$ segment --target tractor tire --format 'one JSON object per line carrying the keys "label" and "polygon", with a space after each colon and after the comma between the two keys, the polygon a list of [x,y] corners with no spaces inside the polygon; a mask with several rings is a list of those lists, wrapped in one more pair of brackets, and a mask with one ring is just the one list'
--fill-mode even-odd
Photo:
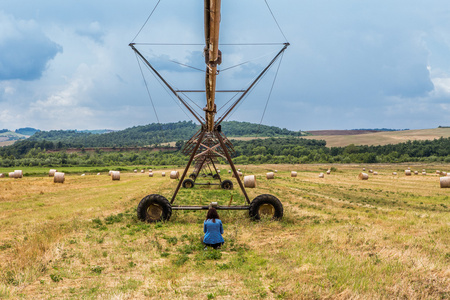
{"label": "tractor tire", "polygon": [[167,221],[171,218],[172,209],[171,205],[168,200],[164,197],[160,195],[156,194],[151,194],[146,196],[142,199],[138,205],[137,210],[137,215],[138,219],[144,222],[150,223],[163,221]]}
{"label": "tractor tire", "polygon": [[233,188],[233,182],[230,180],[225,180],[221,182],[221,188],[227,190],[232,190]]}
{"label": "tractor tire", "polygon": [[194,186],[194,181],[191,179],[185,179],[182,184],[182,187],[185,188],[193,188]]}
{"label": "tractor tire", "polygon": [[267,216],[274,220],[283,218],[283,208],[282,204],[279,199],[272,195],[268,194],[263,194],[256,197],[251,203],[249,209],[249,214],[252,219],[256,220],[260,220],[262,216]]}
{"label": "tractor tire", "polygon": [[190,179],[194,180],[198,177],[197,176],[195,173],[191,173],[189,176]]}

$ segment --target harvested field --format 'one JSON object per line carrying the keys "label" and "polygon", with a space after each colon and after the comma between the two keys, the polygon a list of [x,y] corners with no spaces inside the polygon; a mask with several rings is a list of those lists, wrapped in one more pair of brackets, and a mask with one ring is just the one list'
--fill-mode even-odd
{"label": "harvested field", "polygon": [[[157,175],[166,170],[153,168],[154,178],[141,173],[121,172],[121,181],[112,181],[108,174],[79,176],[67,170],[65,183],[56,185],[48,175],[48,168],[42,169],[43,176],[27,176],[27,169],[23,168],[25,177],[21,179],[0,178],[0,298],[64,299],[68,298],[105,299],[295,299],[303,298],[360,299],[424,298],[429,299],[446,299],[450,297],[450,189],[441,189],[435,170],[450,170],[450,165],[328,165],[283,165],[237,166],[245,175],[256,174],[257,188],[247,190],[251,199],[260,194],[270,193],[278,197],[284,205],[284,218],[280,221],[263,220],[259,222],[250,221],[246,211],[219,211],[224,226],[226,243],[221,250],[203,250],[200,240],[205,212],[174,211],[170,222],[150,224],[137,222],[135,209],[141,198],[150,193],[158,193],[169,199],[178,181]],[[220,190],[217,186],[197,186],[191,189],[181,189],[175,204],[207,204],[214,201],[227,206],[232,195],[233,204],[245,204],[236,182],[227,172],[221,172],[222,179],[231,179],[236,187],[231,191]],[[363,166],[379,173],[366,180],[357,180]],[[426,176],[404,176],[403,172],[409,166],[413,170],[426,170]],[[267,180],[266,173],[278,169],[275,179]],[[317,174],[329,170],[331,174],[319,179]],[[290,177],[291,171],[297,171],[297,178]],[[401,175],[392,176],[393,170]],[[10,170],[0,169],[3,174]]]}
{"label": "harvested field", "polygon": [[350,135],[324,135],[302,136],[302,138],[310,139],[325,140],[327,143],[327,147],[344,147],[351,144],[360,145],[379,145],[396,144],[408,141],[421,140],[429,140],[438,139],[442,137],[446,138],[450,137],[450,128],[437,128],[433,129],[412,130],[398,131],[385,131],[370,133]]}

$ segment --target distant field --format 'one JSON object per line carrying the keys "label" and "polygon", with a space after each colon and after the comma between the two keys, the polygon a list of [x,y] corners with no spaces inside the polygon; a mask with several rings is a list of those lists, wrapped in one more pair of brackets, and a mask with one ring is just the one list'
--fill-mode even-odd
{"label": "distant field", "polygon": [[[165,223],[147,224],[136,220],[136,206],[145,195],[155,193],[170,198],[178,181],[160,175],[164,169],[154,168],[154,178],[145,174],[123,171],[120,181],[114,181],[104,172],[97,176],[94,170],[63,168],[68,174],[64,184],[56,184],[46,175],[48,168],[23,169],[31,175],[20,179],[0,178],[0,299],[292,299],[448,299],[450,295],[450,218],[449,189],[440,189],[436,169],[450,171],[450,165],[330,165],[322,165],[281,165],[237,166],[246,174],[256,174],[257,188],[247,190],[250,200],[261,194],[269,193],[278,197],[284,205],[284,218],[280,221],[265,220],[258,222],[250,221],[247,211],[219,211],[224,227],[225,244],[221,250],[204,250],[200,242],[205,211],[174,211],[171,220]],[[235,180],[230,178],[224,166],[219,166],[224,179],[232,179],[236,187],[231,191],[221,190],[215,186],[197,186],[191,189],[181,189],[175,204],[207,204],[215,200],[221,205],[246,204]],[[364,181],[356,179],[363,166],[379,173]],[[426,169],[428,175],[404,176],[404,170],[409,166],[414,170]],[[264,174],[278,169],[275,179],[267,180]],[[333,172],[321,179],[318,174],[330,168]],[[290,171],[298,171],[297,178],[290,177]],[[91,171],[85,176],[78,175],[80,171]],[[391,175],[394,170],[399,176]]]}
{"label": "distant field", "polygon": [[323,135],[305,136],[301,138],[324,140],[327,142],[327,147],[343,147],[350,144],[361,145],[380,145],[395,144],[408,141],[409,140],[431,140],[440,138],[441,136],[445,138],[450,137],[450,128],[436,128],[432,129],[413,130],[399,131],[387,131],[350,135]]}
{"label": "distant field", "polygon": [[7,146],[14,144],[15,141],[0,141],[0,147]]}

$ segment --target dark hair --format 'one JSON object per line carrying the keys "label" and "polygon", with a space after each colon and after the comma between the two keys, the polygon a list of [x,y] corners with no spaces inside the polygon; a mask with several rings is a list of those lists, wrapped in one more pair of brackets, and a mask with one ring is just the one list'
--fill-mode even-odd
{"label": "dark hair", "polygon": [[211,219],[215,224],[215,219],[220,219],[219,215],[218,214],[216,209],[212,207],[208,210],[206,218],[206,220]]}

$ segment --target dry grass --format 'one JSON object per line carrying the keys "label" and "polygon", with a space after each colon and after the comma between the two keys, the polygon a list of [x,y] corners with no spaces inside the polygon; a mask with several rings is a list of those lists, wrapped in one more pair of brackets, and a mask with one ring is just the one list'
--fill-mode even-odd
{"label": "dry grass", "polygon": [[429,140],[438,139],[442,137],[446,138],[450,137],[450,128],[435,128],[433,129],[410,130],[402,131],[391,131],[371,133],[352,135],[341,135],[319,136],[309,136],[301,137],[308,139],[325,140],[327,143],[327,147],[344,147],[351,144],[360,145],[380,145],[395,144],[405,142],[409,140],[413,141],[416,140]]}
{"label": "dry grass", "polygon": [[[257,188],[248,190],[251,199],[260,194],[269,193],[276,195],[283,203],[286,215],[281,222],[268,221],[253,222],[242,212],[219,211],[224,222],[226,243],[221,251],[204,251],[200,243],[204,213],[176,211],[168,223],[145,224],[136,220],[135,209],[140,199],[150,193],[159,193],[169,198],[177,182],[154,172],[156,177],[150,178],[145,174],[122,173],[120,181],[114,182],[107,176],[66,176],[65,184],[54,184],[49,177],[30,177],[0,180],[0,275],[0,298],[74,299],[135,299],[148,298],[181,299],[306,299],[314,298],[353,299],[374,298],[378,299],[407,298],[445,299],[450,297],[450,216],[449,189],[439,189],[439,176],[433,174],[436,169],[450,169],[450,166],[412,165],[412,170],[427,169],[429,175],[403,176],[405,165],[378,165],[364,166],[379,172],[365,181],[357,180],[362,165],[264,165],[240,167],[244,173],[257,175]],[[239,191],[223,191],[213,187],[197,187],[181,191],[176,204],[220,202],[223,206],[233,194],[234,204],[244,204]],[[265,172],[278,169],[275,180],[265,180]],[[333,172],[321,179],[317,176],[331,167]],[[298,177],[290,178],[290,170],[298,171]],[[399,176],[392,176],[392,171],[397,171]]]}

